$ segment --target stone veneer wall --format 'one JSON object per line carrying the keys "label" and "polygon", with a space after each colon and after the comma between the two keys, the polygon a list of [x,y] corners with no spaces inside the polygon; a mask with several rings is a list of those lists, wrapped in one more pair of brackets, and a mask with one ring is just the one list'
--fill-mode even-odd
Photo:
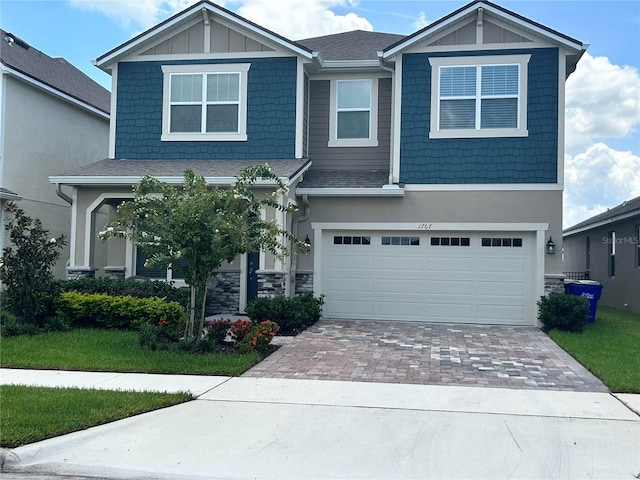
{"label": "stone veneer wall", "polygon": [[295,291],[295,295],[301,295],[307,293],[313,292],[313,271],[297,271],[296,274]]}
{"label": "stone veneer wall", "polygon": [[106,278],[111,279],[120,280],[124,280],[125,278],[126,267],[122,266],[105,266],[104,269]]}
{"label": "stone veneer wall", "polygon": [[269,298],[285,296],[286,286],[287,272],[279,270],[257,270],[258,292],[257,296]]}
{"label": "stone veneer wall", "polygon": [[206,315],[214,315],[220,313],[233,313],[238,312],[240,300],[240,271],[220,271],[215,275],[215,280],[208,285],[209,290],[206,311]]}
{"label": "stone veneer wall", "polygon": [[562,274],[545,274],[545,278],[544,291],[545,295],[549,295],[551,293],[564,293],[564,282],[565,276]]}
{"label": "stone veneer wall", "polygon": [[74,280],[82,278],[95,278],[95,273],[97,269],[90,267],[67,267],[66,271],[67,275],[67,280]]}

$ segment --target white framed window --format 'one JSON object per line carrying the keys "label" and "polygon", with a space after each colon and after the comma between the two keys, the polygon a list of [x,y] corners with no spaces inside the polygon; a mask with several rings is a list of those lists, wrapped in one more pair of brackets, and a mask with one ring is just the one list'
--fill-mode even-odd
{"label": "white framed window", "polygon": [[247,73],[251,64],[218,64],[214,65],[167,65],[162,67],[164,77],[163,100],[163,141],[246,141],[247,103]]}
{"label": "white framed window", "polygon": [[528,135],[527,126],[527,84],[529,55],[507,55],[503,56],[473,57],[435,57],[429,59],[432,69],[432,88],[430,138],[520,137]]}
{"label": "white framed window", "polygon": [[377,78],[339,79],[331,80],[330,97],[329,147],[348,147],[377,146],[378,82]]}

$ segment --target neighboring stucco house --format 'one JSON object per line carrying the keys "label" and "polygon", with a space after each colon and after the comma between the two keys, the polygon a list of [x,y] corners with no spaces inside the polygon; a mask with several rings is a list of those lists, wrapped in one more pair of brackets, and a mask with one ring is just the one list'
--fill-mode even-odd
{"label": "neighboring stucco house", "polygon": [[266,214],[301,239],[310,239],[311,253],[280,261],[261,251],[241,257],[218,273],[217,297],[227,302],[218,308],[241,312],[253,296],[313,291],[325,295],[324,317],[535,325],[537,299],[551,288],[562,289],[562,256],[544,254],[549,237],[561,243],[563,174],[565,81],[587,48],[583,43],[489,2],[475,1],[409,36],[357,31],[292,42],[206,0],[192,6],[98,58],[95,64],[113,76],[109,158],[50,180],[74,187],[72,274],[91,274],[97,268],[122,276],[137,274],[173,279],[171,270],[145,270],[143,253],[124,240],[109,240],[106,265],[96,262],[96,232],[103,226],[93,218],[97,209],[111,209],[132,196],[131,187],[146,173],[177,184],[188,167],[204,175],[211,185],[229,185],[241,168],[266,161],[290,187],[289,200],[300,208],[296,215]]}
{"label": "neighboring stucco house", "polygon": [[590,279],[599,282],[604,286],[599,304],[640,313],[640,197],[636,197],[564,230],[564,268],[566,272],[587,272]]}
{"label": "neighboring stucco house", "polygon": [[[0,30],[0,181],[2,189],[2,202],[21,198],[20,206],[28,216],[40,219],[53,237],[64,233],[68,239],[71,235],[70,197],[68,202],[56,194],[56,188],[48,182],[48,175],[84,165],[104,156],[108,150],[110,93],[75,67],[62,58],[51,58],[11,33]],[[65,278],[65,264],[69,258],[69,249],[67,246],[53,272],[58,277]],[[0,236],[0,246],[4,246],[7,240],[3,221]]]}

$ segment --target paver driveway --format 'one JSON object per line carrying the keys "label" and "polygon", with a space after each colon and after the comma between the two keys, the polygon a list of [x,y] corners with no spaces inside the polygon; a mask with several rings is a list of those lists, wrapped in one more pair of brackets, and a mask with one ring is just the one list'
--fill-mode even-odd
{"label": "paver driveway", "polygon": [[415,322],[394,322],[323,320],[296,337],[289,338],[280,349],[244,374],[249,377],[292,378],[395,383],[426,384],[607,392],[606,386],[558,346],[538,328],[532,327],[438,324]]}

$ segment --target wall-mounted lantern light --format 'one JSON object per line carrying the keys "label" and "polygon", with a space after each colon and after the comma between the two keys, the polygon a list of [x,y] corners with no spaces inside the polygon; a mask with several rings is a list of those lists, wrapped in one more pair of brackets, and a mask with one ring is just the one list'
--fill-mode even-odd
{"label": "wall-mounted lantern light", "polygon": [[546,244],[546,253],[549,254],[555,254],[556,246],[555,242],[553,242],[551,235],[547,243]]}
{"label": "wall-mounted lantern light", "polygon": [[304,244],[309,248],[311,247],[311,241],[308,235],[309,234],[307,234],[304,240]]}

